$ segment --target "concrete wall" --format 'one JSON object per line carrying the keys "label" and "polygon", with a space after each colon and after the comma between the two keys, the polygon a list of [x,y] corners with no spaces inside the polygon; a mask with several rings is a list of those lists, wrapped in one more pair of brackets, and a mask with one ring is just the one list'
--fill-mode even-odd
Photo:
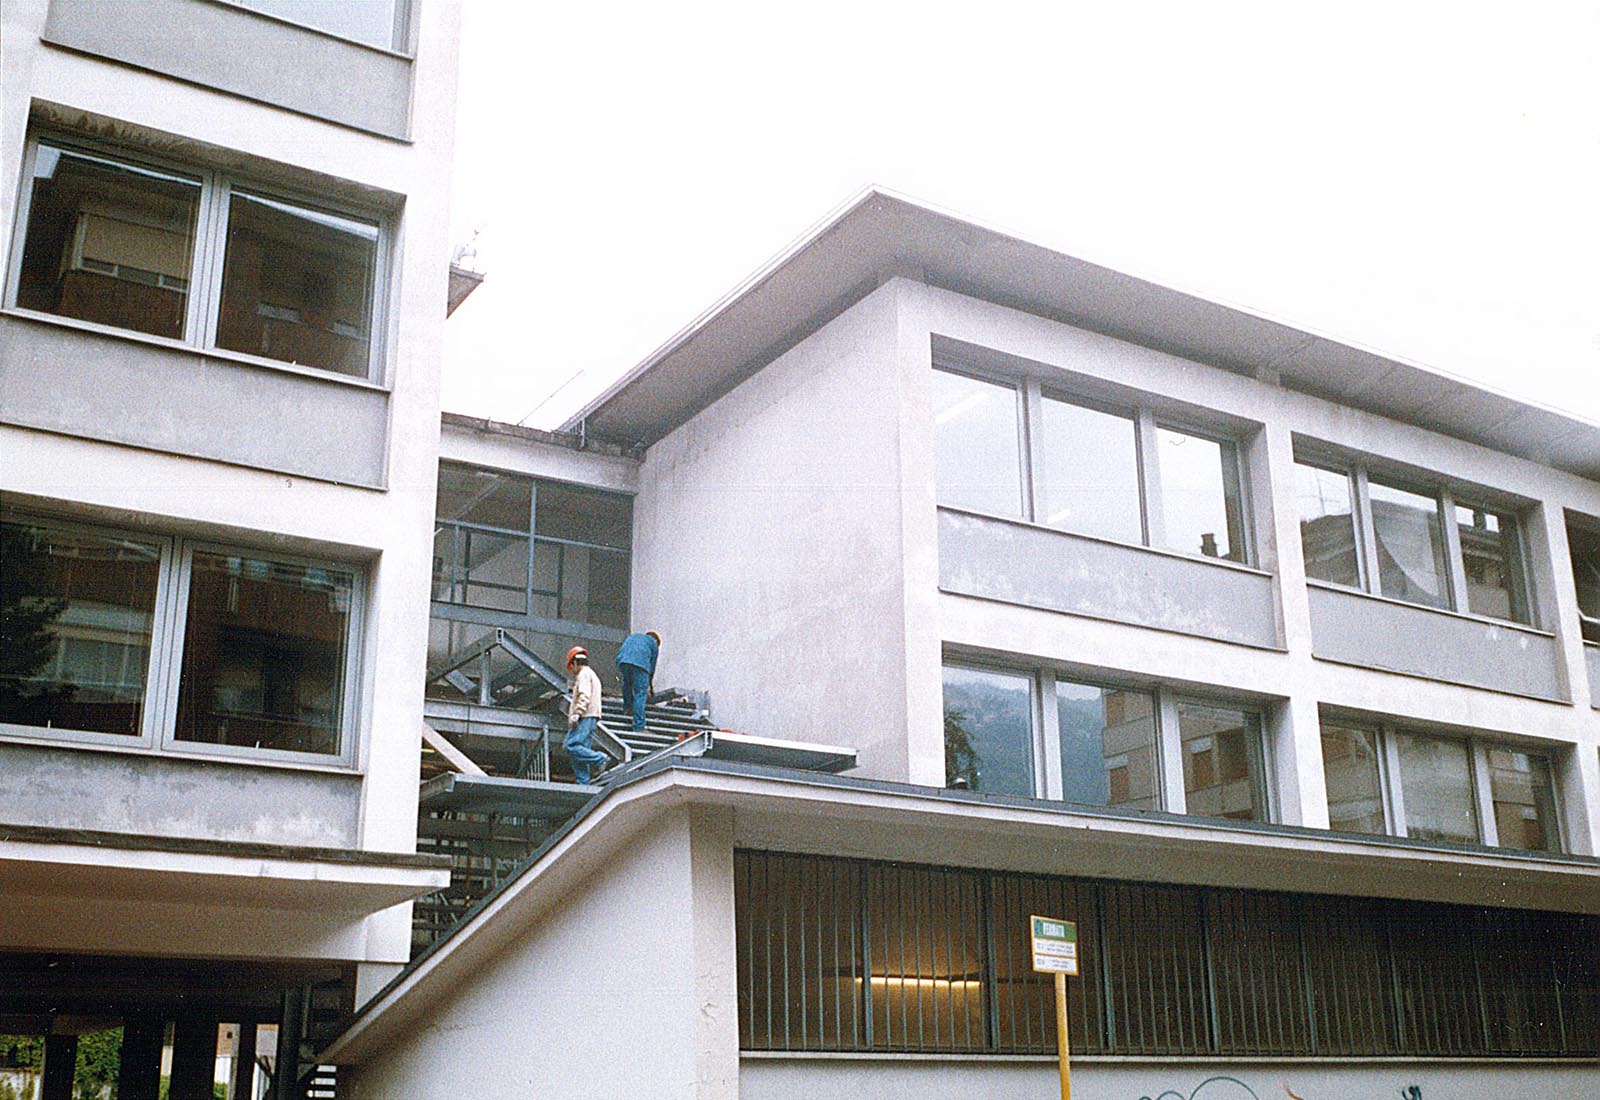
{"label": "concrete wall", "polygon": [[44,36],[49,42],[348,126],[396,138],[409,136],[413,62],[403,55],[341,39],[214,0],[141,0],[137,5],[121,0],[54,0]]}
{"label": "concrete wall", "polygon": [[354,1100],[461,1095],[589,1098],[650,1097],[665,1100],[732,1100],[737,1094],[737,1035],[730,815],[676,808],[661,816],[596,874],[549,905],[464,987],[429,1012],[424,1022],[359,1066],[342,1067],[339,1088]]}
{"label": "concrete wall", "polygon": [[[1071,1064],[1072,1095],[1079,1100],[1361,1100],[1505,1100],[1516,1097],[1575,1100],[1600,1094],[1600,1067],[1575,1063],[1521,1065],[1509,1062],[1320,1064],[1316,1063],[1189,1063],[1079,1059]],[[814,1100],[871,1096],[881,1100],[963,1100],[983,1096],[1049,1097],[1057,1094],[1058,1069],[1053,1059],[995,1059],[987,1062],[959,1059],[817,1057],[798,1059],[746,1055],[740,1069],[741,1100],[781,1100],[802,1095]]]}
{"label": "concrete wall", "polygon": [[664,636],[657,683],[709,691],[715,721],[744,733],[857,747],[864,776],[904,780],[910,773],[907,733],[904,578],[898,444],[902,415],[895,360],[899,284],[891,284],[870,295],[650,449],[642,466],[634,516],[633,615],[636,629],[656,629]]}
{"label": "concrete wall", "polygon": [[[258,835],[278,829],[377,851],[413,851],[439,424],[439,373],[450,248],[447,211],[454,119],[458,6],[448,0],[415,3],[415,59],[390,56],[206,0],[169,0],[139,5],[18,0],[0,6],[0,210],[15,211],[30,116],[187,163],[392,212],[375,384],[364,384],[231,360],[66,321],[8,319],[2,398],[13,422],[0,424],[0,495],[7,509],[36,509],[130,529],[151,529],[354,563],[366,573],[354,765],[339,776],[288,769],[166,768],[148,752],[122,759],[62,750],[64,783],[101,791],[87,818],[160,831]],[[409,954],[409,907],[401,905],[365,921],[349,939],[361,958],[397,963]],[[182,772],[207,811],[161,818],[151,803],[154,775]],[[10,257],[14,224],[0,223],[0,251]],[[18,347],[14,333],[26,330],[38,346]],[[308,80],[303,63],[333,70]],[[195,34],[220,19],[231,31]],[[386,120],[340,113],[379,110]],[[369,62],[404,79],[375,76]],[[28,813],[60,814],[37,803]]]}
{"label": "concrete wall", "polygon": [[0,820],[44,826],[156,836],[232,840],[311,847],[352,848],[359,844],[359,775],[200,760],[0,743],[0,773],[6,777],[6,795],[0,809]]}

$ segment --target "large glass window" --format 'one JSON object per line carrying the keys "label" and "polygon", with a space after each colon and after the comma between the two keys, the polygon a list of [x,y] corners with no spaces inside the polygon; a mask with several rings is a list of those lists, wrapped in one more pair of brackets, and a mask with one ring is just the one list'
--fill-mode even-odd
{"label": "large glass window", "polygon": [[1448,607],[1450,603],[1445,577],[1446,567],[1438,499],[1374,481],[1369,481],[1372,518],[1378,557],[1377,562],[1381,593],[1392,598],[1439,607]]}
{"label": "large glass window", "polygon": [[[1296,472],[1303,555],[1308,579],[1352,587],[1411,603],[1529,624],[1533,623],[1517,519],[1511,511],[1456,501],[1452,491],[1407,487],[1370,476],[1361,463],[1337,470],[1296,462]],[[1365,542],[1360,532],[1371,531]]]}
{"label": "large glass window", "polygon": [[325,754],[339,753],[354,580],[349,572],[253,557],[196,550],[190,571],[176,737],[181,741]]}
{"label": "large glass window", "polygon": [[1361,579],[1357,555],[1357,541],[1348,475],[1298,463],[1295,468],[1297,481],[1296,491],[1305,568],[1307,577],[1352,587],[1360,587]]}
{"label": "large glass window", "polygon": [[25,190],[17,272],[5,301],[12,306],[359,378],[372,377],[381,296],[381,225],[378,218],[272,197],[216,171],[165,167],[92,142],[40,136],[30,144],[31,186]]}
{"label": "large glass window", "polygon": [[[1424,840],[1484,844],[1521,850],[1560,851],[1560,831],[1549,755],[1512,748],[1485,738],[1446,738],[1398,728],[1387,722],[1356,722],[1324,716],[1321,731],[1331,828],[1347,832],[1402,835]],[[1479,806],[1491,806],[1492,820],[1480,821]]]}
{"label": "large glass window", "polygon": [[1033,744],[1029,677],[1012,673],[947,666],[944,670],[944,726],[947,785],[969,790],[1024,795],[1034,795]]}
{"label": "large glass window", "polygon": [[1161,426],[1156,431],[1156,449],[1160,473],[1164,545],[1179,552],[1242,562],[1246,559],[1239,465],[1233,445]]}
{"label": "large glass window", "polygon": [[137,737],[142,735],[161,561],[161,546],[145,540],[34,524],[0,523],[0,724]]}
{"label": "large glass window", "polygon": [[[352,655],[359,574],[351,567],[192,544],[189,540],[127,535],[41,520],[0,524],[0,617],[4,633],[0,654],[0,723],[11,731],[92,740],[115,734],[142,748],[229,746],[238,749],[348,757],[347,714],[354,668]],[[150,684],[176,683],[175,700]]]}
{"label": "large glass window", "polygon": [[1591,526],[1568,520],[1567,532],[1583,638],[1590,642],[1600,644],[1600,523]]}
{"label": "large glass window", "polygon": [[232,3],[308,27],[384,49],[404,50],[406,43],[406,19],[410,0],[230,0]]}
{"label": "large glass window", "polygon": [[942,371],[933,372],[936,480],[939,503],[1004,516],[1022,516],[1022,482],[1018,430],[1018,397],[1015,388]]}
{"label": "large glass window", "polygon": [[1177,706],[1179,733],[1183,748],[1186,812],[1193,815],[1260,821],[1266,820],[1264,787],[1260,757],[1260,719],[1254,712],[1182,701]]}
{"label": "large glass window", "polygon": [[1043,514],[1038,518],[1049,526],[1134,543],[1143,542],[1144,532],[1140,502],[1139,473],[1134,420],[1047,397],[1042,399],[1043,430],[1041,438]]}
{"label": "large glass window", "polygon": [[1322,749],[1331,829],[1340,831],[1381,835],[1385,831],[1386,819],[1381,780],[1380,750],[1377,731],[1348,723],[1324,721],[1321,727]]}
{"label": "large glass window", "polygon": [[1196,556],[1244,562],[1249,560],[1240,465],[1235,443],[1159,422],[1150,408],[1097,408],[1044,391],[1036,380],[999,384],[935,368],[932,385],[938,502],[942,505],[1019,518],[1078,534],[1133,544],[1157,546]]}
{"label": "large glass window", "polygon": [[222,348],[356,376],[365,376],[368,370],[378,235],[378,224],[329,214],[310,208],[235,190],[230,195],[216,344]]}
{"label": "large glass window", "polygon": [[1152,693],[1075,683],[1057,678],[1055,685],[1064,801],[1078,804],[1153,809],[1160,806],[1156,749],[1156,704]]}
{"label": "large glass window", "polygon": [[83,153],[42,141],[36,146],[27,226],[15,301],[22,308],[178,339],[185,335],[201,190],[200,180],[149,168],[119,158]]}

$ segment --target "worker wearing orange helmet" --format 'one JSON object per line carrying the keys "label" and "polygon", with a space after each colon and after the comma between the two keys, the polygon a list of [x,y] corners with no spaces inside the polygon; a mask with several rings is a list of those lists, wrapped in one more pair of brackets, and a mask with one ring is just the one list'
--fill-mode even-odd
{"label": "worker wearing orange helmet", "polygon": [[622,698],[631,711],[633,730],[638,731],[646,729],[646,708],[659,654],[661,636],[653,630],[629,635],[618,650],[616,663],[622,686]]}
{"label": "worker wearing orange helmet", "polygon": [[611,758],[594,749],[592,742],[602,711],[602,687],[598,676],[589,665],[588,651],[583,647],[575,646],[567,651],[566,668],[569,678],[568,732],[564,745],[572,765],[575,782],[587,785],[597,765],[600,771]]}

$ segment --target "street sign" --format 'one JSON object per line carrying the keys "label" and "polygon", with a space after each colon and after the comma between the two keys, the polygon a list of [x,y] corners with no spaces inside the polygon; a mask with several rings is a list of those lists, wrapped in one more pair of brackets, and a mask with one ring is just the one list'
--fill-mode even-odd
{"label": "street sign", "polygon": [[1074,976],[1079,975],[1076,923],[1032,914],[1031,918],[1032,968],[1035,972],[1062,974]]}

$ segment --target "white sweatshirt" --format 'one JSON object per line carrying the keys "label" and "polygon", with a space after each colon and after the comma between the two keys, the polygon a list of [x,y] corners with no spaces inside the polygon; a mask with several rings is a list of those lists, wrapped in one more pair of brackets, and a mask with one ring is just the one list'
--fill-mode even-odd
{"label": "white sweatshirt", "polygon": [[568,714],[569,726],[573,726],[581,719],[587,717],[600,718],[602,714],[602,686],[598,676],[590,665],[580,667],[572,683]]}

